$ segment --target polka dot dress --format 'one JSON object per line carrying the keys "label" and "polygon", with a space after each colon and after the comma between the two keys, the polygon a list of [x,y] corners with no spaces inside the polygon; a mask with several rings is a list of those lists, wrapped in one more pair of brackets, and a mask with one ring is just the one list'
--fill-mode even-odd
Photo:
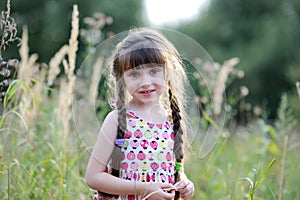
{"label": "polka dot dress", "polygon": [[171,115],[163,124],[156,124],[146,121],[139,117],[132,111],[127,111],[127,130],[125,134],[125,142],[122,148],[122,157],[120,173],[120,177],[124,179],[133,180],[144,182],[161,182],[174,183],[174,172],[175,174],[173,156],[174,136]]}
{"label": "polka dot dress", "polygon": [[[173,155],[174,138],[172,118],[170,114],[165,122],[160,124],[157,124],[146,121],[138,116],[132,111],[127,111],[127,129],[125,133],[125,141],[122,147],[122,156],[120,168],[120,178],[128,180],[143,182],[158,182],[174,184],[174,176],[175,170],[174,163],[175,163]],[[136,199],[133,194],[126,197],[119,197],[119,199],[123,199],[132,200]],[[94,198],[96,199],[102,199],[101,198]]]}

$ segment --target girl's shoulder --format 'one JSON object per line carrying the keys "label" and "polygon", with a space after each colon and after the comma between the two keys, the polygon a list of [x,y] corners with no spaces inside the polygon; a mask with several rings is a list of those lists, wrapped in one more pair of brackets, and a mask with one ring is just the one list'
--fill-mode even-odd
{"label": "girl's shoulder", "polygon": [[114,141],[116,137],[117,133],[118,121],[118,113],[115,111],[110,111],[105,118],[101,127],[100,132],[101,137],[105,137],[106,138],[110,141]]}
{"label": "girl's shoulder", "polygon": [[117,119],[118,117],[118,111],[117,110],[113,110],[111,111],[107,114],[106,119],[112,119],[110,118]]}
{"label": "girl's shoulder", "polygon": [[111,125],[116,124],[117,126],[118,118],[118,112],[117,110],[113,110],[109,112],[106,116],[103,123],[105,126],[105,124],[109,124]]}

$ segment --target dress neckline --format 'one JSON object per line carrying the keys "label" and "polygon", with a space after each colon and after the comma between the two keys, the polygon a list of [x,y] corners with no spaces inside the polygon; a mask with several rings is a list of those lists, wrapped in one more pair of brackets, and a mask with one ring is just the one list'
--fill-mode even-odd
{"label": "dress neckline", "polygon": [[134,112],[136,111],[130,110],[128,108],[127,112],[127,116],[128,115],[132,117],[143,121],[150,124],[159,125],[164,124],[168,122],[169,124],[172,120],[172,117],[171,112],[166,112],[168,113],[164,120],[164,121],[157,123],[154,122],[149,120],[146,120],[142,117],[141,117]]}

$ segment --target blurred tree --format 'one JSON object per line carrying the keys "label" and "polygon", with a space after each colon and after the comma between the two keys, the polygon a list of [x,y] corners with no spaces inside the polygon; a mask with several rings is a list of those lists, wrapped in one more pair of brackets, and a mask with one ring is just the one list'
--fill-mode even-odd
{"label": "blurred tree", "polygon": [[295,91],[294,86],[295,82],[300,76],[300,47],[299,43],[300,35],[300,1],[296,0],[280,0],[276,1],[270,0],[246,0],[242,1],[238,0],[225,1],[221,0],[211,0],[209,9],[199,14],[198,18],[190,22],[179,25],[178,30],[192,37],[205,47],[215,61],[222,62],[227,59],[236,56],[240,58],[240,66],[245,72],[246,77],[238,85],[244,84],[248,86],[250,90],[247,100],[253,104],[261,104],[266,103],[270,113],[270,117],[274,117],[282,92],[288,92]]}
{"label": "blurred tree", "polygon": [[[97,1],[99,0],[67,0],[63,1],[59,0],[28,0],[24,1],[20,0],[12,0],[11,5],[13,15],[20,31],[23,25],[27,25],[29,30],[29,41],[30,51],[38,53],[40,62],[48,62],[49,60],[60,47],[68,41],[70,34],[72,5],[77,3],[80,14],[80,19],[91,15],[95,12],[101,12],[113,18],[113,24],[104,30],[106,31],[110,31],[117,33],[124,31],[132,27],[141,26],[144,17],[142,12],[143,6],[143,2],[138,0],[131,0],[125,1],[119,0],[115,1],[105,0]],[[7,56],[16,57],[12,54],[17,54],[17,49],[12,49],[7,52]],[[0,9],[5,8],[5,2],[1,2]]]}

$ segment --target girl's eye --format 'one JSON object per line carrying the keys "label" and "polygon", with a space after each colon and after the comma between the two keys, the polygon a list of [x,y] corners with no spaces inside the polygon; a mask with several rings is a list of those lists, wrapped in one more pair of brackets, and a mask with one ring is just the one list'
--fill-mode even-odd
{"label": "girl's eye", "polygon": [[135,78],[139,76],[139,73],[135,71],[131,71],[129,74],[130,77]]}
{"label": "girl's eye", "polygon": [[151,69],[150,73],[151,75],[155,75],[160,72],[160,69],[159,69],[153,68],[155,69]]}

